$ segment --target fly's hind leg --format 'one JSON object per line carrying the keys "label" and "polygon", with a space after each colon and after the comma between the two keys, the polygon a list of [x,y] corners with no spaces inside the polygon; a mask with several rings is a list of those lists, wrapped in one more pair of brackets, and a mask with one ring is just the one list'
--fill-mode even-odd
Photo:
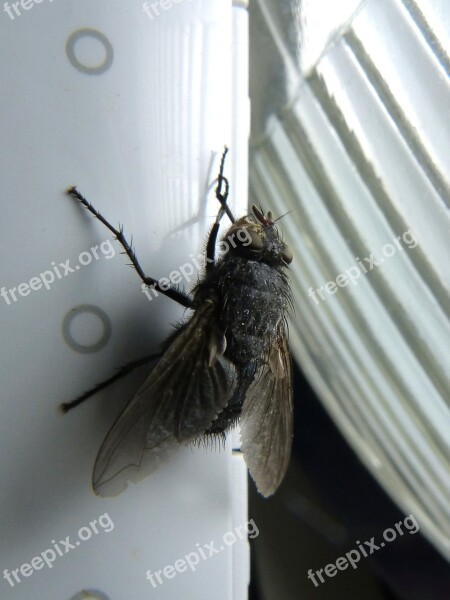
{"label": "fly's hind leg", "polygon": [[132,372],[135,369],[148,363],[153,360],[158,359],[163,355],[160,353],[154,353],[156,354],[149,355],[135,361],[129,363],[120,368],[116,374],[108,379],[98,384],[77,398],[70,402],[61,404],[61,409],[65,413],[74,408],[86,400],[99,391],[107,387],[118,380]]}

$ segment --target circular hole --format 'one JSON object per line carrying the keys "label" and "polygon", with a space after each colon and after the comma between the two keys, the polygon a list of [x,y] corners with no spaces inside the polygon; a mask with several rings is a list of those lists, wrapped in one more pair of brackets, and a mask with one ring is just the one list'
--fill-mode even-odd
{"label": "circular hole", "polygon": [[110,338],[112,327],[109,319],[105,312],[98,307],[93,305],[81,305],[74,308],[67,313],[63,320],[62,327],[62,334],[65,341],[71,348],[80,353],[90,353],[97,352],[105,346]]}
{"label": "circular hole", "polygon": [[66,45],[66,53],[71,63],[76,69],[85,74],[101,74],[108,70],[112,64],[113,60],[113,48],[109,40],[105,35],[94,29],[85,28],[75,31],[68,39]]}

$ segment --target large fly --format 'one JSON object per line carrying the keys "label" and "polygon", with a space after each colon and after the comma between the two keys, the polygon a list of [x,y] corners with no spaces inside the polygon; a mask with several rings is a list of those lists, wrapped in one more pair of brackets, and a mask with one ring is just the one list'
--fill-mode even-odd
{"label": "large fly", "polygon": [[[204,273],[189,295],[175,286],[163,289],[155,279],[145,274],[121,228],[115,229],[74,186],[66,192],[85,207],[112,232],[127,254],[143,283],[192,311],[191,316],[177,328],[164,344],[160,354],[145,357],[126,366],[112,377],[63,407],[67,411],[137,367],[157,359],[157,363],[112,427],[100,448],[93,471],[93,489],[100,496],[116,495],[126,488],[128,481],[137,481],[157,469],[162,459],[180,444],[208,441],[217,436],[222,437],[239,422],[241,434],[241,450],[252,477],[261,495],[270,496],[275,492],[285,475],[291,452],[293,416],[291,362],[287,340],[287,316],[292,303],[289,285],[285,270],[293,258],[290,248],[282,241],[271,212],[253,206],[251,214],[236,220],[228,206],[229,182],[224,175],[225,149],[221,160],[216,193],[220,208],[207,241]],[[225,214],[232,223],[222,240],[228,240],[228,252],[217,259],[215,253],[220,223]]]}

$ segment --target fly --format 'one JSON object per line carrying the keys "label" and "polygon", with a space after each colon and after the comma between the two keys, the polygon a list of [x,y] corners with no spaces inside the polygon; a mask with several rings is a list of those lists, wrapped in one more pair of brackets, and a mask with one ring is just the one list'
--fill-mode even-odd
{"label": "fly", "polygon": [[[204,273],[189,295],[175,286],[163,289],[155,279],[145,274],[121,228],[115,229],[74,186],[66,192],[78,201],[112,232],[127,254],[143,283],[192,311],[191,316],[177,327],[163,345],[161,353],[145,357],[127,365],[112,377],[63,407],[67,411],[137,367],[157,359],[156,364],[112,427],[100,448],[93,471],[93,487],[96,495],[114,496],[125,489],[129,481],[136,482],[157,469],[162,459],[179,445],[225,437],[226,433],[239,423],[241,434],[241,450],[251,475],[260,493],[267,497],[274,493],[284,477],[290,458],[292,439],[293,412],[291,363],[287,339],[287,317],[292,304],[286,269],[293,258],[291,249],[282,241],[271,212],[265,213],[254,205],[250,214],[236,220],[227,204],[230,183],[223,174],[227,148],[224,149],[215,194],[221,205],[207,241]],[[215,252],[220,222],[225,214],[232,223],[222,240],[228,243],[229,252],[216,259]]]}

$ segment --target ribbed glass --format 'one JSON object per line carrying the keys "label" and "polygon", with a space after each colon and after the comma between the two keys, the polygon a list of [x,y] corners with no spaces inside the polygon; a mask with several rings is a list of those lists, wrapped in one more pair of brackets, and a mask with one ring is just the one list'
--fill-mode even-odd
{"label": "ribbed glass", "polygon": [[[312,65],[301,58],[308,49],[308,3],[290,2],[290,10],[278,9],[279,3],[260,0],[252,10],[253,38],[258,28],[261,33],[256,44],[260,63],[252,85],[253,131],[250,158],[250,199],[279,215],[292,210],[279,224],[296,253],[290,271],[296,311],[290,327],[291,349],[332,417],[365,464],[400,506],[419,520],[422,530],[443,554],[450,559],[450,413],[449,356],[450,352],[449,297],[450,106],[449,51],[450,4],[443,2],[379,0],[349,5],[349,13],[323,35],[324,45]],[[262,39],[272,59],[261,66]]]}

